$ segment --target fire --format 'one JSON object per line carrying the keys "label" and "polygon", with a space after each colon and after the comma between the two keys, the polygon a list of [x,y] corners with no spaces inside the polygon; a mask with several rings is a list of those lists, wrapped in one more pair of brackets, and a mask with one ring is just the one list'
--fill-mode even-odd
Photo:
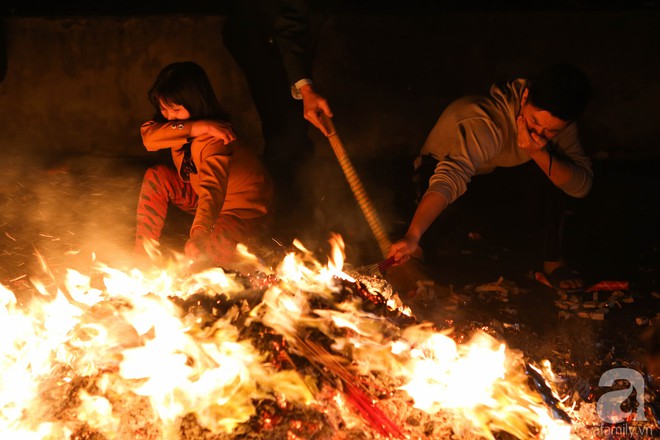
{"label": "fire", "polygon": [[[0,341],[0,432],[13,438],[60,439],[95,432],[109,439],[141,438],[178,439],[190,414],[200,428],[213,434],[232,434],[258,419],[259,430],[271,431],[278,422],[277,411],[316,411],[319,420],[314,424],[301,416],[287,426],[289,438],[305,438],[305,432],[326,424],[335,439],[342,429],[368,430],[383,437],[434,438],[405,422],[407,418],[392,411],[395,402],[401,402],[406,413],[441,423],[451,420],[451,430],[458,436],[472,435],[491,439],[502,430],[519,438],[569,439],[571,426],[554,418],[540,396],[528,387],[523,356],[485,333],[479,333],[462,345],[451,339],[452,330],[438,330],[429,322],[401,328],[385,315],[367,311],[364,297],[345,293],[361,281],[343,271],[344,257],[342,237],[332,236],[332,255],[328,264],[320,264],[301,243],[271,271],[244,249],[240,249],[260,280],[249,286],[244,275],[215,268],[188,275],[178,265],[147,271],[117,269],[96,263],[91,276],[69,269],[60,283],[52,273],[49,282],[32,279],[32,298],[23,305],[12,291],[0,284],[0,324],[4,333]],[[409,313],[394,294],[383,299],[389,312]],[[202,307],[216,300],[227,307]]]}
{"label": "fire", "polygon": [[494,438],[492,432],[505,431],[519,438],[569,438],[570,426],[553,420],[547,413],[541,398],[525,391],[527,382],[520,354],[507,351],[506,346],[484,332],[477,332],[467,344],[458,345],[445,334],[421,332],[416,329],[409,329],[406,339],[414,342],[408,353],[410,357],[408,381],[402,388],[413,397],[416,407],[428,412],[448,409],[466,419],[471,423],[458,427],[463,434],[470,432],[486,438]]}

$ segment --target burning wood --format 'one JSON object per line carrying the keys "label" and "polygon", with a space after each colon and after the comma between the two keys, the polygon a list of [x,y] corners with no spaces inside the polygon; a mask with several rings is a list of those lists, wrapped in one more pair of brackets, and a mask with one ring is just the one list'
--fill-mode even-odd
{"label": "burning wood", "polygon": [[242,274],[213,269],[185,277],[174,271],[124,272],[98,264],[94,278],[69,270],[65,279],[45,284],[32,280],[35,298],[27,309],[19,305],[12,291],[0,287],[0,322],[7,327],[0,352],[0,431],[28,438],[53,439],[272,439],[463,438],[570,438],[574,420],[546,378],[546,369],[533,369],[523,356],[484,332],[476,332],[460,344],[450,337],[451,329],[440,330],[430,323],[419,323],[383,278],[343,273],[341,251],[324,267],[301,248],[301,252],[288,254],[274,271]]}

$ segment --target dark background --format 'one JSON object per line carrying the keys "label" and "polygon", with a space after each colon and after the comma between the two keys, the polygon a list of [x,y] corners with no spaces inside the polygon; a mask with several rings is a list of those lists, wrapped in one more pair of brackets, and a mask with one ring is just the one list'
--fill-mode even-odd
{"label": "dark background", "polygon": [[[423,14],[440,11],[457,10],[557,10],[580,9],[584,10],[625,9],[650,9],[658,6],[658,2],[653,0],[475,0],[454,1],[450,0],[356,0],[341,2],[336,9],[337,12],[357,12],[370,14],[391,13],[418,13]],[[63,2],[22,2],[10,1],[4,3],[2,10],[11,15],[50,15],[73,14],[77,15],[92,14],[132,15],[139,14],[199,13],[224,14],[228,10],[226,1],[216,0],[197,0],[182,2],[149,0],[135,1],[111,1],[103,0],[92,2],[83,0],[75,1],[70,0]]]}
{"label": "dark background", "polygon": [[[660,13],[657,1],[339,1],[322,20],[315,69],[316,88],[329,99],[342,140],[393,240],[402,234],[413,210],[410,180],[412,161],[444,106],[463,94],[485,92],[493,81],[518,77],[554,62],[572,62],[591,77],[596,94],[579,123],[582,142],[594,161],[596,175],[593,193],[575,208],[575,215],[567,226],[573,260],[590,266],[594,277],[634,273],[641,264],[656,264],[658,240],[658,152],[660,85]],[[0,90],[3,152],[48,169],[63,167],[76,172],[117,175],[118,170],[139,176],[152,157],[141,147],[138,127],[152,113],[145,92],[161,66],[176,60],[192,59],[205,66],[239,133],[258,150],[262,147],[259,122],[240,70],[224,48],[220,33],[226,14],[226,2],[196,1],[178,2],[72,1],[47,3],[11,2],[2,6],[7,68]],[[319,209],[303,228],[320,237],[332,229],[343,233],[355,260],[379,258],[378,250],[326,141],[313,129],[318,161],[300,183],[306,186]],[[118,205],[117,211],[132,211],[140,184],[129,184],[127,190],[115,191],[105,203]],[[485,194],[484,212],[503,213],[510,208],[494,195]],[[516,232],[498,231],[490,237],[508,237]],[[483,217],[496,226],[502,215]],[[130,229],[131,215],[118,221]],[[85,222],[93,213],[85,212],[76,221]]]}
{"label": "dark background", "polygon": [[[637,325],[636,317],[655,318],[659,308],[657,276],[660,270],[660,147],[660,9],[657,1],[371,1],[344,2],[323,20],[315,66],[315,84],[332,106],[338,131],[392,240],[402,236],[413,210],[411,182],[412,161],[441,111],[453,100],[467,93],[485,93],[493,81],[518,77],[554,62],[570,62],[583,69],[592,80],[595,96],[578,122],[583,145],[594,161],[595,180],[591,195],[572,204],[566,227],[568,262],[583,273],[587,285],[604,280],[630,280],[636,302],[613,309],[603,322],[580,318],[559,319],[554,305],[557,295],[529,277],[541,264],[529,252],[528,238],[517,229],[522,221],[514,203],[500,198],[497,185],[515,176],[501,171],[474,188],[475,216],[456,230],[429,272],[436,281],[457,291],[464,285],[492,282],[501,276],[531,290],[505,304],[465,304],[453,297],[440,299],[436,307],[420,305],[437,322],[474,325],[521,324],[522,331],[506,335],[510,343],[536,358],[564,356],[566,368],[606,368],[610,362],[637,359],[640,353],[658,358],[658,338],[653,326]],[[56,272],[95,253],[99,260],[124,263],[133,246],[135,207],[144,169],[153,159],[141,145],[138,127],[153,114],[145,93],[161,67],[173,61],[194,60],[205,67],[238,132],[258,151],[262,148],[260,125],[241,72],[223,46],[220,31],[225,19],[225,3],[205,1],[167,2],[145,1],[127,2],[82,1],[41,3],[13,2],[2,6],[7,68],[0,89],[1,146],[4,158],[0,182],[0,241],[3,260],[0,272],[13,288],[39,269],[37,254]],[[313,218],[301,219],[300,236],[322,242],[332,230],[341,233],[347,245],[347,261],[354,265],[373,263],[382,258],[327,142],[314,129],[316,160],[301,181],[317,208]],[[185,221],[172,211],[171,243],[180,247],[187,233]],[[468,232],[481,231],[482,240],[469,240]],[[458,310],[441,310],[459,301]]]}

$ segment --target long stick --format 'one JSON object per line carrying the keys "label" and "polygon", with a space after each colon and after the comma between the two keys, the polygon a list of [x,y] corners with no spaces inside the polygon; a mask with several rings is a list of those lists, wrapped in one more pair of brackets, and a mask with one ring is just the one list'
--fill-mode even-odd
{"label": "long stick", "polygon": [[337,133],[334,125],[331,119],[323,115],[324,124],[328,129],[329,134],[328,139],[338,160],[344,174],[369,226],[377,241],[380,249],[384,257],[387,257],[392,243],[385,231],[373,205],[372,204],[361,182],[359,177],[350,160]]}
{"label": "long stick", "polygon": [[337,360],[338,356],[331,354],[321,345],[311,340],[297,336],[296,345],[298,349],[302,350],[308,360],[328,379],[332,381],[331,371],[343,382],[343,393],[349,402],[353,404],[361,416],[365,418],[375,430],[387,438],[406,439],[402,429],[392,421],[388,415],[373,402],[373,398],[359,385],[359,380],[351,373]]}

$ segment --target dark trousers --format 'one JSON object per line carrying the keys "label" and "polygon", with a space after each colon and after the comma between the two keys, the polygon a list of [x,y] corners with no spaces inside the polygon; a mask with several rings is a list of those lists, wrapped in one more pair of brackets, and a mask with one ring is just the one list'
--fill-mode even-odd
{"label": "dark trousers", "polygon": [[265,145],[262,159],[273,177],[276,191],[275,214],[276,228],[278,223],[287,223],[286,218],[307,217],[309,207],[308,196],[305,192],[306,185],[300,182],[301,172],[310,163],[315,148],[309,136],[310,124],[304,119],[302,101],[293,99],[289,83],[277,47],[254,28],[256,24],[248,17],[233,17],[226,23],[223,33],[225,45],[243,71],[256,109],[260,117]]}
{"label": "dark trousers", "polygon": [[[542,261],[559,261],[562,257],[562,244],[564,232],[564,221],[567,210],[568,196],[554,185],[532,160],[527,163],[513,168],[499,168],[489,174],[474,176],[465,194],[448,206],[423,237],[421,245],[425,251],[441,246],[443,241],[451,232],[461,228],[476,231],[482,230],[490,236],[495,236],[527,246]],[[438,161],[430,156],[423,156],[421,166],[413,173],[417,195],[419,201],[428,187],[428,183]]]}

